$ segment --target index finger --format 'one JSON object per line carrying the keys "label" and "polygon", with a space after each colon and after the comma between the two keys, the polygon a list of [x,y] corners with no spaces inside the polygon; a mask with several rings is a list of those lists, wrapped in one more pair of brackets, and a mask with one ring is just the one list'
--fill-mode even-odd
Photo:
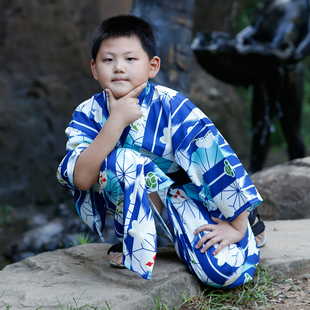
{"label": "index finger", "polygon": [[195,228],[194,234],[196,235],[202,232],[202,231],[206,231],[209,232],[213,230],[215,225],[213,224],[205,224],[201,226],[196,229]]}
{"label": "index finger", "polygon": [[131,91],[125,96],[123,97],[135,98],[140,94],[147,85],[147,83],[144,83],[140,85],[135,88]]}
{"label": "index finger", "polygon": [[109,100],[111,103],[116,100],[111,90],[109,89],[105,89],[106,92],[108,96]]}

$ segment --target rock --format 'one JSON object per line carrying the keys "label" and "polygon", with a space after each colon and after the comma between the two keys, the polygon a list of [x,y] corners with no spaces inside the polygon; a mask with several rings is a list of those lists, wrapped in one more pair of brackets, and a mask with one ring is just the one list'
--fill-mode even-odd
{"label": "rock", "polygon": [[[113,15],[130,13],[133,1],[123,0],[89,1],[85,0],[69,1],[64,0],[54,1],[31,0],[27,1],[0,1],[0,147],[1,151],[0,164],[0,176],[6,176],[0,179],[0,202],[15,206],[37,206],[42,209],[47,205],[57,205],[62,202],[72,200],[69,191],[61,187],[55,177],[57,167],[65,153],[66,137],[64,131],[70,120],[72,114],[77,105],[101,90],[97,82],[93,80],[90,69],[92,35],[98,24],[105,18]],[[214,4],[213,0],[197,2],[199,9],[195,19],[199,24],[199,30],[206,27],[212,30],[216,30],[229,19],[228,23],[231,27],[236,12],[243,6],[246,0],[227,0]],[[221,99],[226,100],[224,109],[233,114],[239,110],[241,105],[230,99],[234,95],[231,87],[227,92],[225,86],[219,91],[222,96],[217,96],[217,91],[211,90],[216,99],[212,105],[212,111],[221,106]],[[238,120],[231,118],[227,121],[227,112],[224,121],[218,120],[219,127],[224,127],[229,123],[229,128],[222,130],[228,141],[241,134],[245,137]],[[183,47],[178,53],[182,63]],[[237,145],[235,150],[238,154],[242,153]],[[239,128],[230,130],[235,123]],[[212,119],[214,112],[206,114]],[[243,148],[247,149],[247,143],[243,141]],[[206,81],[204,88],[209,87]],[[166,7],[166,2],[162,1]]]}
{"label": "rock", "polygon": [[[24,219],[24,221],[27,225],[25,231],[14,240],[7,245],[3,254],[5,258],[16,262],[31,256],[44,252],[65,248],[69,248],[76,242],[77,234],[81,235],[83,240],[87,237],[93,241],[91,242],[101,242],[100,238],[80,219],[74,209],[70,210],[65,204],[61,204],[55,211],[55,215],[50,218],[45,214],[35,214]],[[109,243],[116,243],[117,241],[114,232],[113,217],[109,215],[106,220],[106,227],[104,233],[105,241]]]}
{"label": "rock", "polygon": [[278,165],[256,173],[251,176],[252,180],[262,197],[264,201],[258,208],[261,216],[266,220],[278,220],[301,219],[310,219],[310,156],[302,159],[296,159],[281,165]]}
{"label": "rock", "polygon": [[63,233],[64,227],[58,219],[49,223],[32,229],[23,234],[23,235],[10,245],[9,245],[4,253],[4,257],[13,259],[15,262],[25,258],[26,257],[33,256],[39,253],[41,253],[49,249],[55,249],[59,248],[59,246],[55,248],[50,246],[50,245],[55,243],[54,239],[58,240],[59,236]]}
{"label": "rock", "polygon": [[[12,305],[12,309],[36,309],[42,306],[44,310],[55,310],[60,308],[57,298],[62,305],[63,309],[76,308],[73,297],[81,308],[88,303],[92,307],[100,309],[107,309],[107,305],[114,310],[147,310],[156,308],[154,301],[164,303],[170,309],[180,305],[182,294],[188,297],[200,296],[201,291],[205,288],[196,277],[191,274],[177,256],[173,248],[159,248],[151,281],[145,280],[127,269],[115,269],[110,267],[107,251],[111,244],[100,244],[90,244],[44,253],[7,266],[0,273],[0,296],[5,292],[0,301],[0,307],[6,304]],[[263,271],[266,266],[269,277],[278,277],[275,279],[283,279],[283,275],[295,278],[299,275],[309,273],[310,259],[310,239],[305,237],[309,232],[310,219],[304,220],[266,221],[267,244],[261,249],[261,258],[260,267]]]}
{"label": "rock", "polygon": [[287,277],[295,278],[300,275],[305,274],[310,272],[310,240],[308,237],[309,233],[310,219],[305,219],[301,220],[289,220],[269,221],[265,221],[267,241],[266,245],[260,249],[260,267],[267,268],[268,274],[276,279],[283,279],[284,276]]}
{"label": "rock", "polygon": [[181,303],[182,293],[188,296],[196,296],[200,294],[201,290],[200,282],[188,271],[186,266],[181,262],[172,248],[163,248],[159,249],[151,281],[145,280],[127,269],[115,269],[110,267],[107,251],[111,244],[88,244],[68,249],[44,253],[5,267],[0,273],[0,296],[5,291],[4,295],[0,300],[0,308],[3,302],[13,305],[13,309],[36,309],[42,305],[45,310],[60,309],[57,297],[64,309],[68,301],[75,306],[73,298],[77,301],[80,307],[88,303],[94,307],[106,309],[108,304],[112,310],[124,309],[128,310],[151,309],[156,307],[154,301],[162,300],[170,310]]}
{"label": "rock", "polygon": [[64,131],[76,106],[101,90],[92,77],[90,69],[92,35],[98,24],[105,18],[114,14],[130,13],[132,1],[125,0],[89,1],[83,0],[73,1],[45,1],[32,0],[28,1],[0,1],[0,147],[2,151],[0,159],[0,175],[6,176],[0,180],[0,201],[14,206],[39,206],[56,205],[71,198],[68,191],[62,188],[56,178],[56,169],[65,152],[66,135]]}
{"label": "rock", "polygon": [[193,59],[192,68],[192,81],[189,99],[197,106],[209,117],[230,145],[247,170],[249,159],[250,147],[249,149],[250,141],[246,128],[249,128],[249,117],[240,97],[233,86],[229,85],[218,80],[206,72],[200,67],[195,59]]}

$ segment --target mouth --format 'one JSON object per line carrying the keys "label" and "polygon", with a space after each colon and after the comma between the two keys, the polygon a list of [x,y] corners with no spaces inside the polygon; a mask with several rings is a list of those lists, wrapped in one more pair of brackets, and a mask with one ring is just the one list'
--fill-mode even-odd
{"label": "mouth", "polygon": [[114,83],[118,83],[125,82],[127,81],[127,79],[119,78],[115,78],[117,79],[112,79],[113,84]]}

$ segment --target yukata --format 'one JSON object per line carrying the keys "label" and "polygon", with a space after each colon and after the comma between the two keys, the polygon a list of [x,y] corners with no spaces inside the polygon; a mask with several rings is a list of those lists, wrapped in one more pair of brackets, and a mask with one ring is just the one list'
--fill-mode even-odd
{"label": "yukata", "polygon": [[[78,189],[73,183],[73,172],[78,155],[94,140],[109,116],[109,103],[107,94],[103,92],[95,95],[78,106],[66,131],[67,136],[66,155],[60,164],[57,173],[59,182],[72,191],[77,211],[82,220],[103,240],[106,212],[114,214],[114,228],[116,236],[123,244],[123,265],[143,278],[150,280],[156,256],[157,246],[157,236],[160,229],[173,242],[178,256],[203,283],[215,287],[235,287],[251,280],[259,260],[259,253],[250,224],[244,237],[238,243],[228,245],[214,257],[213,252],[218,245],[214,245],[203,254],[194,246],[206,231],[194,236],[194,231],[203,224],[214,223],[210,218],[213,216],[230,222],[245,210],[250,211],[263,201],[236,155],[208,117],[183,95],[169,88],[148,83],[148,85],[138,97],[143,115],[124,130],[114,149],[102,163],[98,180],[90,190],[84,191]],[[170,230],[148,198],[148,194],[157,191],[167,214]],[[183,169],[186,173],[188,180],[182,184],[177,184],[168,176]]]}

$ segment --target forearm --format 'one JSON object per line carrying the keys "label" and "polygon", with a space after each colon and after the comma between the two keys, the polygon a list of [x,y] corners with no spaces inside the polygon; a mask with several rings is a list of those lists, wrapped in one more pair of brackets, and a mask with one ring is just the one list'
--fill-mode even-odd
{"label": "forearm", "polygon": [[102,163],[114,148],[122,133],[125,128],[118,122],[117,118],[113,118],[109,117],[97,136],[91,144],[81,153],[76,162],[74,170],[74,177],[73,175],[74,184],[80,189],[85,191],[92,187],[98,179]]}
{"label": "forearm", "polygon": [[230,223],[233,228],[238,231],[244,236],[246,232],[248,223],[248,214],[247,210],[245,210],[238,216],[233,220],[232,219],[231,223]]}
{"label": "forearm", "polygon": [[140,108],[139,101],[136,97],[140,94],[142,90],[146,87],[147,83],[143,83],[123,97],[116,100],[110,89],[105,89],[109,99],[110,115],[94,141],[81,153],[75,164],[73,180],[75,185],[82,190],[87,190],[94,185],[99,177],[100,169],[103,162],[114,148],[121,135],[123,132],[124,128],[131,124],[142,116],[142,113]]}

